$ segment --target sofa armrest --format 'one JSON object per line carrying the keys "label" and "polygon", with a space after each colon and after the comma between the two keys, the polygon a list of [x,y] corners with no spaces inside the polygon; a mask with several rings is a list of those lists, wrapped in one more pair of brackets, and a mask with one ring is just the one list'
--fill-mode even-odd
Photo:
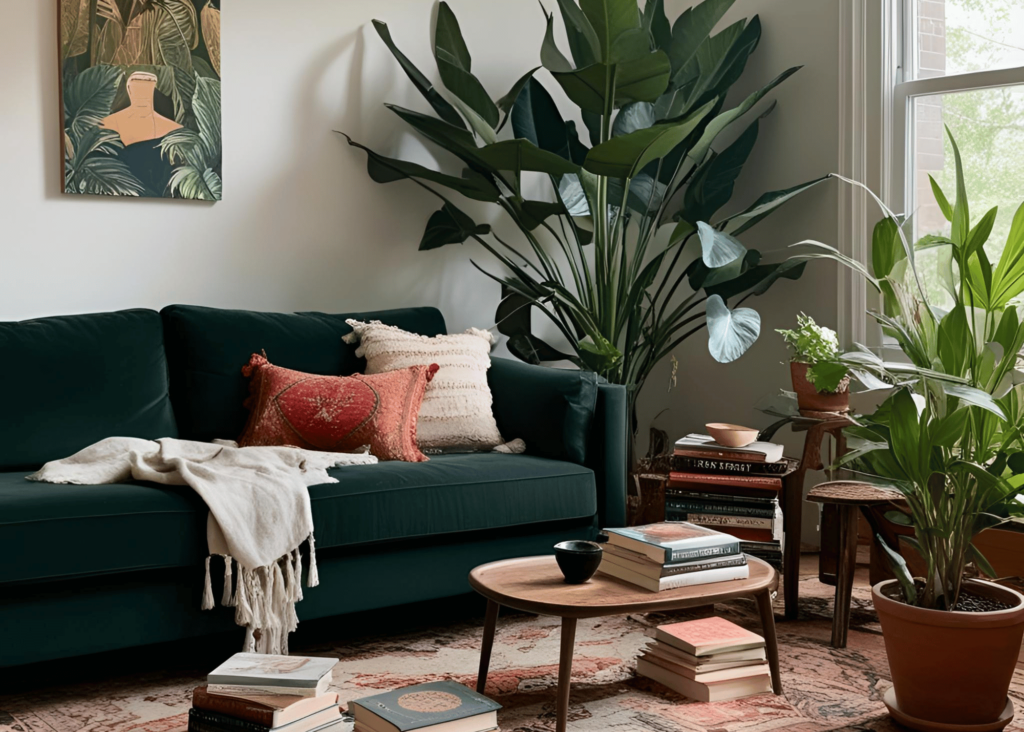
{"label": "sofa armrest", "polygon": [[627,411],[626,389],[621,386],[598,383],[598,378],[590,372],[535,366],[508,359],[493,358],[487,375],[494,402],[493,410],[499,429],[506,440],[521,438],[526,442],[526,453],[583,464],[593,470],[596,478],[599,517],[602,527],[625,526],[626,507]]}
{"label": "sofa armrest", "polygon": [[602,529],[626,526],[628,438],[627,401],[626,387],[620,385],[600,384],[598,388],[598,398],[587,453],[587,466],[594,470],[597,480],[599,511]]}

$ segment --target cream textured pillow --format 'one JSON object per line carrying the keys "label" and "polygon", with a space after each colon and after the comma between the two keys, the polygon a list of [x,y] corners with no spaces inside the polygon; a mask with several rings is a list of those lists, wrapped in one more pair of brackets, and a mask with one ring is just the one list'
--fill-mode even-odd
{"label": "cream textured pillow", "polygon": [[419,414],[417,438],[420,449],[426,453],[488,451],[504,443],[496,424],[492,409],[492,396],[487,380],[487,370],[490,366],[490,351],[493,339],[488,331],[471,328],[464,333],[431,337],[415,334],[375,321],[369,323],[348,319],[354,332],[344,337],[346,343],[360,343],[355,355],[367,360],[367,375],[407,368],[411,366],[437,363],[439,369],[427,387]]}

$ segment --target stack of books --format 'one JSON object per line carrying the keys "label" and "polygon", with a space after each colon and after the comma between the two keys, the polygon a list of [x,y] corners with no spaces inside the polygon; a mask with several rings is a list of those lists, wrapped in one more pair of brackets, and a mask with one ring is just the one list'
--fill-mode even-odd
{"label": "stack of books", "polygon": [[770,671],[766,661],[764,638],[718,616],[661,626],[656,629],[655,641],[649,643],[637,662],[637,672],[664,685],[685,696],[704,702],[729,700],[771,691]]}
{"label": "stack of books", "polygon": [[742,448],[720,446],[709,436],[691,434],[677,441],[671,461],[672,468],[666,488],[666,518],[714,528],[733,536],[741,541],[741,551],[769,562],[778,568],[782,563],[783,515],[778,501],[782,485],[782,477],[790,466],[783,456],[783,446],[775,443],[755,442]]}
{"label": "stack of books", "polygon": [[601,564],[598,571],[654,592],[690,586],[748,578],[749,568],[740,548],[740,541],[734,537],[716,530],[684,522],[663,522],[638,527],[606,529],[607,541],[604,546]]}
{"label": "stack of books", "polygon": [[188,732],[340,732],[343,724],[338,695],[327,691],[333,667],[337,664],[337,659],[238,653],[208,675],[207,684],[193,690],[193,707],[189,711]]}
{"label": "stack of books", "polygon": [[350,702],[349,711],[355,718],[354,732],[425,732],[489,732],[498,728],[497,711],[501,706],[492,700],[454,681],[442,681],[415,685]]}

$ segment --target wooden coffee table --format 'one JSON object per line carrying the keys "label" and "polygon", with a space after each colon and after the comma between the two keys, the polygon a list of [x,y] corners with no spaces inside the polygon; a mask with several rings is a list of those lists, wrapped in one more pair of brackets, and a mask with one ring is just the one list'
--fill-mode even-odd
{"label": "wooden coffee table", "polygon": [[759,610],[774,694],[782,694],[772,600],[779,582],[777,573],[769,564],[748,555],[749,579],[722,582],[653,593],[600,573],[587,583],[580,585],[566,585],[553,555],[505,560],[479,566],[470,572],[469,581],[473,589],[488,600],[477,685],[477,691],[483,693],[487,677],[499,610],[503,606],[520,611],[562,618],[560,655],[557,694],[557,715],[556,732],[565,732],[569,700],[571,671],[577,619],[649,612],[661,612],[696,607],[744,597],[755,598]]}

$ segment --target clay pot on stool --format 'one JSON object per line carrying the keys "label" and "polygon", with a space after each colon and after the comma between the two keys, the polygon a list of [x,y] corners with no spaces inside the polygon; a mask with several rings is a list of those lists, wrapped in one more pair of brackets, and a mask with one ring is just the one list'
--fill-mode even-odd
{"label": "clay pot on stool", "polygon": [[835,392],[820,392],[807,379],[809,364],[792,361],[790,366],[793,388],[797,396],[798,406],[801,411],[840,413],[847,412],[849,408],[849,386],[850,380],[848,376],[843,379]]}
{"label": "clay pot on stool", "polygon": [[894,720],[917,730],[999,730],[1012,720],[1013,708],[1007,695],[1024,635],[1024,596],[1008,588],[989,582],[970,580],[963,586],[973,594],[994,599],[1009,605],[1007,609],[983,612],[941,611],[908,605],[887,595],[898,590],[895,580],[887,580],[874,586],[872,590],[874,605],[880,620],[894,688],[886,693],[884,700]]}

